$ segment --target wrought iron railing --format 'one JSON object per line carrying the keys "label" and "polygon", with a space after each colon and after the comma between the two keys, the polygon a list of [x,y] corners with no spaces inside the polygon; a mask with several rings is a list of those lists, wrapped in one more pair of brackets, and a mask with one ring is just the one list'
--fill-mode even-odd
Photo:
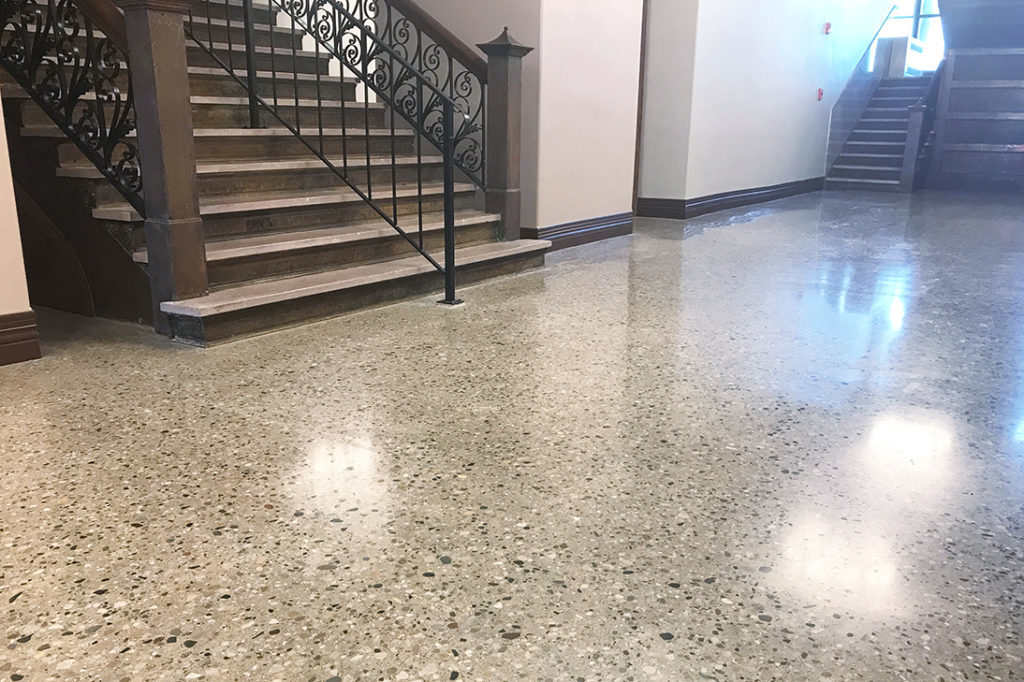
{"label": "wrought iron railing", "polygon": [[139,153],[135,137],[135,111],[123,18],[113,5],[98,7],[88,0],[1,0],[0,5],[0,63],[54,122],[141,215],[145,215]]}
{"label": "wrought iron railing", "polygon": [[[484,80],[477,65],[465,67],[389,4],[372,0],[268,0],[268,5],[254,8],[252,0],[209,0],[186,19],[186,31],[248,94],[251,126],[260,127],[262,111],[284,126],[445,277],[447,303],[455,302],[454,284],[455,264],[455,180],[458,172],[480,187],[484,185]],[[424,142],[440,152],[443,167],[444,265],[427,250],[424,240],[424,208],[429,202],[424,171],[430,161]],[[398,182],[399,156],[407,153],[414,156],[415,180]],[[353,78],[364,88],[364,95],[358,103],[345,95],[346,78]],[[416,209],[412,216],[400,212],[400,198],[415,197]],[[391,172],[383,182],[375,172],[383,163]],[[374,141],[384,139],[383,156],[373,154]],[[297,37],[307,36],[313,50],[304,52]],[[337,74],[334,78],[323,72],[333,60]],[[279,17],[284,19],[284,35],[277,29]],[[372,118],[379,117],[378,125],[371,125]]]}

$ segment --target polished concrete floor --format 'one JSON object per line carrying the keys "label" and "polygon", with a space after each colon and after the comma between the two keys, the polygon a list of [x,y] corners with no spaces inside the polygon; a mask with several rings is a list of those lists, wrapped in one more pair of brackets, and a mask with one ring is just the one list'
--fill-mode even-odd
{"label": "polished concrete floor", "polygon": [[100,680],[1016,680],[1024,674],[1024,197],[829,194],[804,196],[687,222],[640,221],[636,235],[556,253],[545,269],[464,289],[465,307],[442,310],[431,297],[204,350],[174,346],[135,326],[43,314],[44,360],[0,369],[0,680]]}

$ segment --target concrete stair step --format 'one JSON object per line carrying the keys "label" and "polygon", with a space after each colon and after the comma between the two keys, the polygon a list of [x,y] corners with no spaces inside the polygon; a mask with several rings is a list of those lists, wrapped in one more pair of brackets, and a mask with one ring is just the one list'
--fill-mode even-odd
{"label": "concrete stair step", "polygon": [[[163,302],[159,308],[170,317],[173,334],[178,340],[203,345],[240,335],[256,333],[311,320],[338,315],[356,309],[387,303],[443,288],[443,276],[419,253],[405,258],[262,281],[221,289],[193,299]],[[536,240],[515,240],[462,247],[455,250],[460,286],[487,277],[514,272],[541,265],[551,242]]]}
{"label": "concrete stair step", "polygon": [[895,154],[864,154],[842,153],[836,161],[835,166],[853,166],[883,168],[901,168],[903,163],[903,156]]}
{"label": "concrete stair step", "polygon": [[[410,251],[410,243],[385,221],[379,219],[324,228],[251,236],[242,236],[206,242],[206,251],[209,277],[212,286],[222,286],[255,280],[380,261],[407,256]],[[474,210],[464,210],[456,214],[457,245],[462,246],[494,241],[502,216]],[[423,245],[430,251],[443,249],[444,213],[433,213],[423,216]],[[419,219],[414,215],[401,222],[402,227],[417,244],[419,237]],[[148,264],[148,255],[144,248],[132,255],[136,263]]]}

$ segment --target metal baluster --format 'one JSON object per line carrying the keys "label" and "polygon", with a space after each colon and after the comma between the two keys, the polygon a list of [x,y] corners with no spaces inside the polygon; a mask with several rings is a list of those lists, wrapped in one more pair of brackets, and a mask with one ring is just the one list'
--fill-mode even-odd
{"label": "metal baluster", "polygon": [[253,129],[262,127],[260,122],[259,105],[257,98],[257,76],[255,54],[255,31],[252,16],[252,0],[242,0],[245,44],[245,53],[247,77],[249,120],[249,127]]}
{"label": "metal baluster", "polygon": [[[233,58],[233,43],[231,33],[232,26],[231,19],[231,13],[230,0],[225,0],[225,17],[227,38],[228,50],[228,68],[231,73],[235,73]],[[212,25],[211,28],[211,46],[213,42],[212,37]]]}
{"label": "metal baluster", "polygon": [[[345,84],[347,67],[344,59],[339,58],[340,66],[340,84],[339,88],[341,104],[341,136],[343,169],[345,178],[348,178],[347,121],[347,99],[345,93]],[[347,23],[346,18],[335,8],[337,18],[335,26],[345,26]],[[340,48],[343,45],[345,32],[340,30],[336,42],[336,48]],[[344,54],[343,49],[336,49],[336,54]]]}
{"label": "metal baluster", "polygon": [[423,169],[422,136],[420,132],[423,127],[423,99],[425,86],[422,78],[417,75],[415,97],[417,106],[415,136],[414,136],[417,158],[416,166],[417,172],[418,227],[419,249],[423,250],[424,205],[423,182]]}
{"label": "metal baluster", "polygon": [[[268,18],[270,26],[270,55],[271,77],[271,86],[273,101],[273,110],[276,116],[278,109],[278,99],[277,78],[275,52],[275,32],[276,18],[275,13],[271,11]],[[289,40],[294,42],[295,36],[290,34]]]}
{"label": "metal baluster", "polygon": [[372,201],[373,195],[373,188],[372,177],[370,172],[371,166],[371,141],[369,123],[369,105],[370,91],[369,83],[371,78],[369,68],[370,64],[370,60],[368,52],[368,46],[367,33],[365,29],[365,16],[364,16],[361,33],[362,54],[364,82],[364,131],[366,143],[365,148],[365,153],[367,184],[367,195]]}
{"label": "metal baluster", "polygon": [[212,52],[213,44],[213,24],[210,9],[212,4],[212,0],[205,3],[207,23],[207,41],[210,49]]}
{"label": "metal baluster", "polygon": [[[320,55],[320,43],[319,39],[315,39],[316,87],[317,120],[318,122],[318,146],[321,157],[325,157],[324,148],[324,131],[323,108],[324,104],[321,90]],[[321,10],[316,4],[311,12],[311,18],[315,18],[315,16]],[[311,21],[310,28],[314,27],[315,23]]]}
{"label": "metal baluster", "polygon": [[[295,44],[295,39],[290,40],[293,61],[292,62],[294,97],[295,119],[295,134],[301,137],[301,115],[299,103],[298,55],[298,51]],[[296,30],[296,20],[293,14],[289,12],[291,20],[291,26],[293,37]]]}
{"label": "metal baluster", "polygon": [[396,153],[395,120],[395,113],[394,108],[397,97],[398,79],[395,74],[394,68],[395,62],[392,54],[389,59],[389,63],[390,69],[388,74],[391,80],[391,105],[389,106],[390,124],[391,171],[392,191],[392,206],[394,218],[397,224],[399,215],[398,210],[397,158]]}
{"label": "metal baluster", "polygon": [[444,99],[443,104],[443,144],[444,170],[444,256],[445,298],[440,302],[449,305],[455,305],[462,302],[455,296],[455,230],[454,179],[455,172],[454,159],[454,106],[450,99]]}

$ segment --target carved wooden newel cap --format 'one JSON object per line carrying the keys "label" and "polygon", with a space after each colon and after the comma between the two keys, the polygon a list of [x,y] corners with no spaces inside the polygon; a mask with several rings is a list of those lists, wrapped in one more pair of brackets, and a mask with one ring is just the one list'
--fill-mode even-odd
{"label": "carved wooden newel cap", "polygon": [[533,48],[523,45],[510,36],[507,25],[500,36],[490,42],[478,44],[477,47],[490,57],[506,57],[521,58],[534,50]]}

